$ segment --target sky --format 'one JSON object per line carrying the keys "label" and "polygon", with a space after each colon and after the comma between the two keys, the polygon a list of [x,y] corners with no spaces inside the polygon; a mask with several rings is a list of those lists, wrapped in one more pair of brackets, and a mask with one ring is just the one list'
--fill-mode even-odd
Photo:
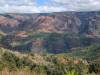
{"label": "sky", "polygon": [[100,9],[100,0],[0,0],[0,13],[43,13],[52,12],[56,12],[71,11],[97,11],[95,10],[99,11]]}

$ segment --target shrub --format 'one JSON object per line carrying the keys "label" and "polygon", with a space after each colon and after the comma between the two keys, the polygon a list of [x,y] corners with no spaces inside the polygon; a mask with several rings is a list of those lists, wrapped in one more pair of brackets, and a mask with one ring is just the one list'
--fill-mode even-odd
{"label": "shrub", "polygon": [[74,69],[69,71],[64,75],[78,75],[78,72]]}

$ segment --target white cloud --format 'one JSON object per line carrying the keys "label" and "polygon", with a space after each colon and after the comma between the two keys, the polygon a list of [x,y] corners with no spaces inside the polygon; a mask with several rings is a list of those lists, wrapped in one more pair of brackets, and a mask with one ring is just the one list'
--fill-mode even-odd
{"label": "white cloud", "polygon": [[[10,1],[6,0],[2,0],[4,1],[0,1],[0,4],[3,4],[3,6],[0,6],[0,13],[10,13],[8,12],[13,13],[37,13],[50,12],[56,12],[63,11],[66,9],[64,7],[60,6],[50,6],[47,4],[40,6],[42,5],[37,5],[35,1],[34,2],[31,0],[8,0]],[[15,1],[15,2],[14,3],[14,1]],[[20,2],[20,3],[19,4],[19,2]]]}
{"label": "white cloud", "polygon": [[96,10],[100,10],[99,6],[100,8],[100,0],[46,0],[44,5],[38,5],[36,2],[36,0],[0,0],[0,13],[5,13],[3,12],[8,13],[33,13],[48,12],[53,12],[68,11],[89,11]]}
{"label": "white cloud", "polygon": [[65,11],[67,10],[63,7],[59,7],[53,6],[49,7],[51,6],[43,6],[41,7],[41,6],[37,8],[40,9],[40,12],[56,12]]}
{"label": "white cloud", "polygon": [[8,12],[15,13],[34,13],[39,12],[41,11],[37,10],[37,7],[29,6],[23,6],[25,5],[21,6],[14,6],[10,7],[9,5],[5,5],[3,8],[3,10],[1,6],[1,8],[5,14],[6,13],[10,13]]}
{"label": "white cloud", "polygon": [[28,5],[33,4],[35,3],[31,0],[0,0],[0,6],[2,4],[3,5],[7,4],[12,5]]}
{"label": "white cloud", "polygon": [[15,6],[11,7],[7,5],[4,5],[6,6],[2,8],[1,6],[0,9],[2,14],[2,12],[5,13],[10,13],[8,12],[15,13],[37,13],[50,12],[57,12],[64,11],[66,10],[62,7],[56,7],[42,6],[37,6],[39,7],[35,6]]}
{"label": "white cloud", "polygon": [[100,10],[99,6],[100,8],[100,0],[52,0],[50,0],[56,4],[57,4],[57,3],[61,5],[65,5],[67,11],[68,9],[71,10],[75,10],[78,11],[76,10],[81,11],[87,11],[96,10]]}

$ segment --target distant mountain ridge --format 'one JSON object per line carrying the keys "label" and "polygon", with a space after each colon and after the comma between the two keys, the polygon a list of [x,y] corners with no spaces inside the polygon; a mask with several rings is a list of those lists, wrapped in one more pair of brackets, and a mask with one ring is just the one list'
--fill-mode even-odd
{"label": "distant mountain ridge", "polygon": [[67,49],[70,49],[84,46],[88,46],[94,44],[100,44],[100,12],[98,11],[94,11],[96,12],[68,12],[50,13],[26,14],[0,14],[0,46],[2,46],[5,48],[22,51],[33,51],[38,52],[44,50],[51,53],[59,53],[66,52]]}
{"label": "distant mountain ridge", "polygon": [[99,26],[100,20],[100,12],[62,12],[58,13],[49,13],[33,14],[1,14],[0,17],[0,30],[4,31],[2,32],[8,32],[17,31],[21,30],[20,31],[28,29],[30,29],[42,31],[45,30],[43,31],[47,30],[49,32],[59,32],[74,33],[87,34],[94,35],[92,34],[96,35],[100,35],[100,24]]}

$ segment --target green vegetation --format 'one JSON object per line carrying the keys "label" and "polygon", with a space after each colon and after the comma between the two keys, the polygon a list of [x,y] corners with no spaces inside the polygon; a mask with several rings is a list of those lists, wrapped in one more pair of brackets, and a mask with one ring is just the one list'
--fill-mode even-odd
{"label": "green vegetation", "polygon": [[[21,37],[15,37],[17,34],[16,33],[12,35],[7,35],[0,37],[0,43],[1,47],[2,47],[13,50],[19,50],[21,52],[28,52],[34,49],[33,46],[35,47],[34,44],[37,45],[39,45],[34,43],[37,43],[33,41],[40,41],[42,43],[41,48],[42,50],[46,49],[44,50],[48,53],[52,53],[56,54],[60,53],[64,53],[69,51],[69,49],[74,48],[88,46],[92,44],[94,44],[93,41],[98,42],[99,39],[100,41],[100,38],[99,37],[95,37],[83,35],[74,34],[62,33],[58,33],[54,32],[56,33],[52,32],[54,33],[39,32],[34,31],[28,32],[30,31],[25,31],[24,34],[25,32],[28,37],[24,37],[26,38],[19,36]],[[22,36],[24,36],[23,33]],[[21,33],[20,31],[19,34]]]}
{"label": "green vegetation", "polygon": [[[1,48],[0,49],[0,71],[4,70],[6,67],[8,71],[11,72],[15,71],[16,72],[22,71],[32,73],[30,74],[35,73],[35,75],[90,75],[94,74],[95,75],[100,73],[100,61],[99,59],[100,55],[100,51],[99,53],[100,46],[92,45],[94,46],[90,46],[85,48],[79,48],[76,50],[70,53],[58,54],[38,54],[34,53],[24,54],[18,52],[14,52],[7,49]],[[93,61],[92,59],[93,57]]]}
{"label": "green vegetation", "polygon": [[73,70],[69,71],[65,74],[68,75],[78,75],[77,71]]}
{"label": "green vegetation", "polygon": [[74,56],[87,60],[88,62],[95,61],[100,61],[100,46],[98,45],[92,45],[87,47],[81,48],[76,49],[70,53],[69,52],[69,56]]}
{"label": "green vegetation", "polygon": [[[23,39],[24,38],[18,39],[13,37],[15,36],[7,35],[0,37],[0,71],[5,71],[5,70],[11,73],[14,71],[15,72],[22,72],[26,73],[26,72],[30,73],[34,75],[93,75],[100,74],[100,45],[90,45],[91,40],[93,40],[96,38],[86,36],[82,36],[75,34],[59,33],[52,33],[34,32],[30,32],[26,34],[28,34],[28,37]],[[37,48],[41,48],[42,51],[45,51],[45,53],[37,54],[30,50],[37,49]],[[14,51],[14,49],[16,50],[16,49],[20,51],[18,52]],[[73,48],[72,50],[70,51],[71,48]],[[76,47],[80,47],[81,48],[77,48]],[[88,46],[89,45],[91,46]],[[1,48],[2,47],[4,48]],[[23,53],[20,53],[21,52]]]}

